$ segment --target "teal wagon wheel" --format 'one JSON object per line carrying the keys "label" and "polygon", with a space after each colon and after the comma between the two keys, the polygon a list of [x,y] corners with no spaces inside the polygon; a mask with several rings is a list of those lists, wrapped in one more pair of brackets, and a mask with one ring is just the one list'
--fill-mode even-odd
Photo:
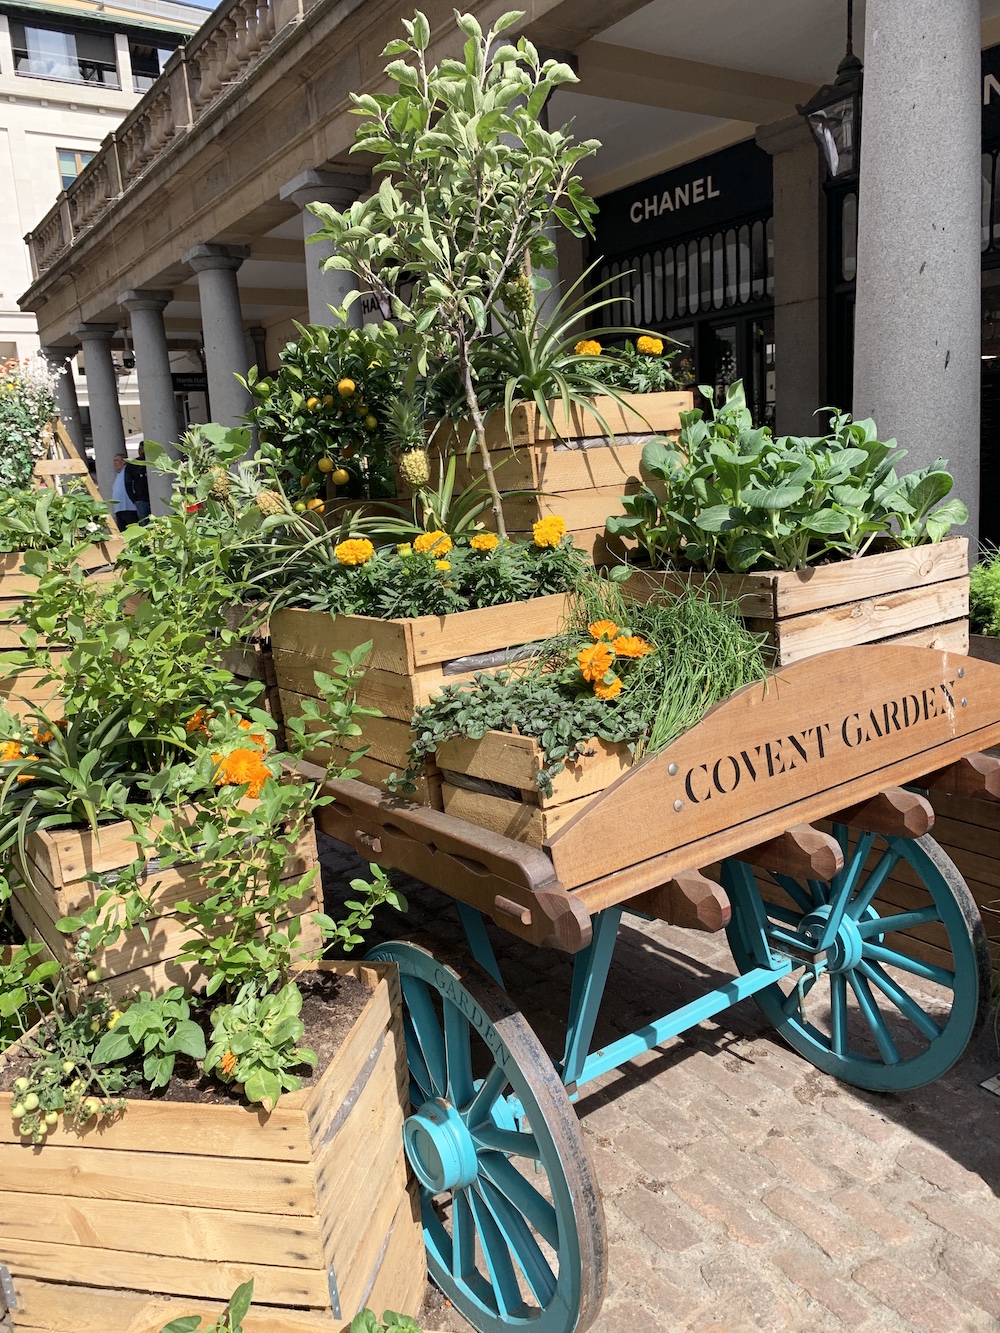
{"label": "teal wagon wheel", "polygon": [[728,938],[740,972],[769,963],[768,953],[794,957],[802,965],[755,997],[763,1012],[790,1045],[819,1068],[851,1084],[874,1090],[897,1091],[923,1086],[945,1073],[960,1057],[986,1017],[990,987],[989,955],[979,912],[957,868],[931,838],[884,838],[835,825],[833,831],[845,852],[845,868],[829,883],[760,872],[759,884],[750,865],[729,859],[722,876],[734,908]]}
{"label": "teal wagon wheel", "polygon": [[506,994],[474,963],[449,957],[447,962],[415,943],[391,942],[372,950],[371,959],[397,962],[401,974],[412,1112],[403,1129],[407,1155],[418,1181],[430,1276],[454,1305],[480,1333],[523,1328],[535,1333],[584,1333],[600,1310],[606,1279],[606,1241],[602,1205],[575,1113],[550,1057]]}

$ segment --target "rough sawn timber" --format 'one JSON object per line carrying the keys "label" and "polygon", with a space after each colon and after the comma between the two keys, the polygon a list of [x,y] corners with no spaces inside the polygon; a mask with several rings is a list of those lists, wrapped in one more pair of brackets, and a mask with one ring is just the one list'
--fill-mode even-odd
{"label": "rough sawn timber", "polygon": [[[408,1084],[397,971],[393,965],[333,963],[321,967],[359,977],[371,996],[340,1049],[314,1087],[285,1095],[272,1115],[238,1105],[195,1105],[165,1101],[131,1102],[119,1119],[75,1133],[58,1126],[39,1150],[17,1140],[10,1117],[11,1094],[0,1094],[0,1262],[10,1269],[17,1301],[11,1312],[15,1333],[121,1333],[154,1309],[165,1314],[160,1324],[134,1326],[158,1330],[171,1318],[218,1308],[239,1282],[255,1279],[254,1308],[243,1325],[247,1333],[345,1333],[353,1316],[366,1305],[403,1310],[418,1309],[426,1278],[422,1231],[401,1143]],[[339,1295],[340,1314],[331,1309],[331,1289]]]}

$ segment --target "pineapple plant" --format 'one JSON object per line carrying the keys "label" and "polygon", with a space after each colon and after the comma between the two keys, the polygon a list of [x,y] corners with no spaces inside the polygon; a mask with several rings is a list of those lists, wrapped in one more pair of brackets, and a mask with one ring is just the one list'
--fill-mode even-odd
{"label": "pineapple plant", "polygon": [[427,453],[422,409],[416,398],[411,395],[398,398],[391,403],[386,423],[386,430],[390,444],[397,456],[397,468],[400,479],[412,490],[418,490],[426,486],[430,479],[430,461]]}

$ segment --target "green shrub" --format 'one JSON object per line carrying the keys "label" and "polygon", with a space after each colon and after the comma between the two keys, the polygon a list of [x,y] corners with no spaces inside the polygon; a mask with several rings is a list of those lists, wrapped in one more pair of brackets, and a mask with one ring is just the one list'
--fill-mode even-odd
{"label": "green shrub", "polygon": [[31,479],[34,460],[45,451],[41,433],[47,422],[55,413],[55,385],[58,378],[40,358],[20,362],[15,359],[0,364],[0,491],[26,488]]}

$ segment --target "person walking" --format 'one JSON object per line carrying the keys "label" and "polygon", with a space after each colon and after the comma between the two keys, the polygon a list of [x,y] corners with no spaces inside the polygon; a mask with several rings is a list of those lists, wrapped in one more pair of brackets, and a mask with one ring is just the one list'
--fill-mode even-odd
{"label": "person walking", "polygon": [[145,456],[145,442],[141,441],[138,448],[138,463],[127,462],[124,470],[125,476],[125,489],[135,511],[138,523],[144,526],[148,523],[151,511],[147,470],[144,464]]}
{"label": "person walking", "polygon": [[123,531],[131,524],[138,522],[138,514],[127,488],[127,478],[126,471],[128,464],[127,454],[117,454],[114,458],[115,475],[112,492],[111,505],[115,520],[119,530]]}

